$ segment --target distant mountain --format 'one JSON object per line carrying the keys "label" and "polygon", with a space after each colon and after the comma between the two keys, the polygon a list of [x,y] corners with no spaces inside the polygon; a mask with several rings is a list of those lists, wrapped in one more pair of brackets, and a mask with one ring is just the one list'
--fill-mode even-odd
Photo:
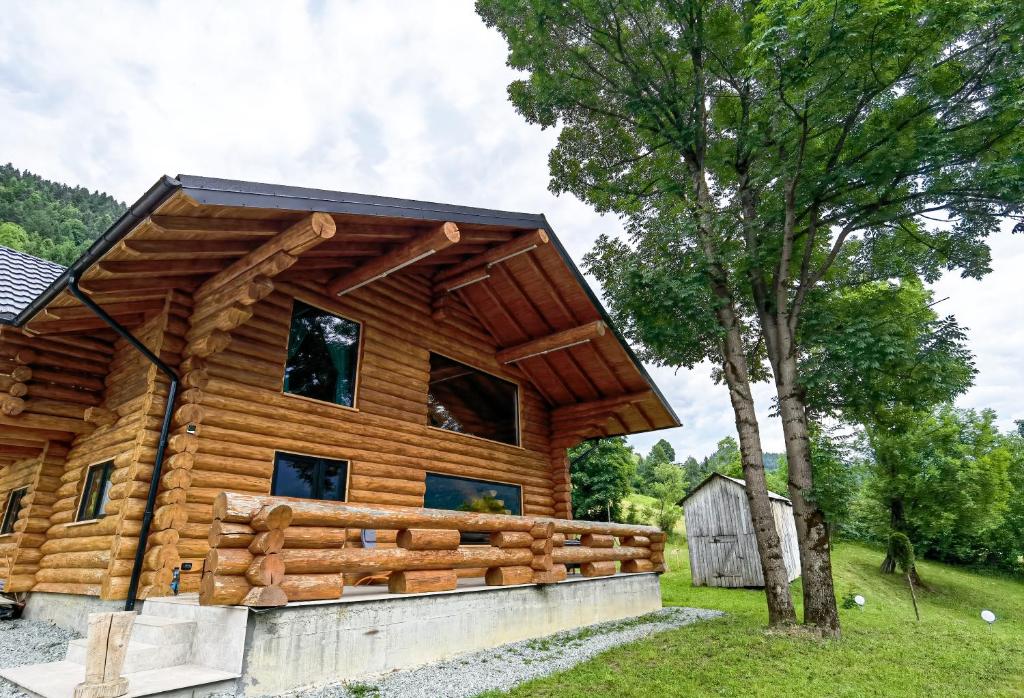
{"label": "distant mountain", "polygon": [[0,245],[8,247],[67,266],[72,262],[125,211],[126,205],[107,194],[44,179],[30,172],[16,169],[11,163],[0,167]]}
{"label": "distant mountain", "polygon": [[786,455],[782,453],[772,453],[766,452],[763,454],[764,464],[766,471],[774,471],[778,469],[781,463],[781,459]]}

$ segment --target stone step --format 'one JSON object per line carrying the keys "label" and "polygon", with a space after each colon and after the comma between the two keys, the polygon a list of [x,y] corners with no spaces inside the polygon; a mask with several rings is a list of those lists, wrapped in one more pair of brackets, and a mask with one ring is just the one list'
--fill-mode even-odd
{"label": "stone step", "polygon": [[[198,698],[215,694],[234,693],[236,681],[239,675],[191,664],[123,674],[129,680],[128,697],[157,696],[169,698]],[[35,695],[45,698],[67,698],[73,695],[74,687],[84,680],[84,666],[67,661],[0,669],[0,677],[7,679]]]}
{"label": "stone step", "polygon": [[169,645],[186,644],[191,645],[196,631],[196,621],[153,615],[138,615],[134,622],[131,635],[131,640],[154,645]]}
{"label": "stone step", "polygon": [[[191,643],[165,644],[151,644],[137,641],[133,638],[128,644],[123,669],[124,674],[166,668],[187,663],[190,659],[191,649]],[[87,638],[70,641],[65,660],[84,667],[86,662],[87,650]]]}

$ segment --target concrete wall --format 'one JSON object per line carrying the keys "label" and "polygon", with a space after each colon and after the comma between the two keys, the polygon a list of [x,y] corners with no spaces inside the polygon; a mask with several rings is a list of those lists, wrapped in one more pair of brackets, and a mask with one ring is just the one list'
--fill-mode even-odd
{"label": "concrete wall", "polygon": [[397,669],[405,669],[456,655],[601,622],[641,615],[661,608],[659,577],[651,573],[590,579],[575,579],[554,585],[501,588],[487,587],[426,595],[345,602],[322,602],[291,606],[250,615],[241,687],[247,696],[259,696],[331,681],[362,679]]}
{"label": "concrete wall", "polygon": [[[88,615],[92,613],[122,611],[125,603],[123,600],[102,600],[97,597],[72,594],[41,592],[32,592],[28,596],[22,617],[34,620],[45,621],[66,629],[73,630],[85,636],[88,626]],[[136,608],[141,610],[142,602],[138,602]]]}

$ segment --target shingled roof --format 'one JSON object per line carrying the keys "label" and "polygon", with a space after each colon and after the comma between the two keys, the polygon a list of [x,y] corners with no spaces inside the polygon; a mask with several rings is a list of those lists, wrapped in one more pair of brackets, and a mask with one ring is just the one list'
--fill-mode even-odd
{"label": "shingled roof", "polygon": [[51,284],[65,270],[62,266],[0,245],[0,322],[10,322]]}

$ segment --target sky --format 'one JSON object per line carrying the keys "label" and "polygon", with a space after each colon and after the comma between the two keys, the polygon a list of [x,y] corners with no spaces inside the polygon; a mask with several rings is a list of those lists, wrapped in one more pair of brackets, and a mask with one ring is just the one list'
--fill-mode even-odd
{"label": "sky", "polygon": [[[621,234],[621,225],[572,197],[548,192],[547,158],[557,135],[526,123],[507,101],[506,85],[517,76],[505,64],[506,48],[498,33],[485,27],[469,3],[460,0],[364,2],[112,2],[64,2],[0,0],[0,160],[52,179],[110,193],[132,203],[163,174],[189,174],[298,185],[545,214],[577,264],[600,233]],[[1024,366],[1024,320],[1020,274],[1024,267],[1024,235],[1011,236],[1008,230],[992,238],[993,272],[980,282],[948,275],[935,285],[940,310],[968,326],[980,373],[975,387],[958,402],[964,407],[995,408],[1005,428],[1024,415],[1019,398]],[[709,364],[690,369],[648,368],[685,426],[630,439],[643,452],[660,438],[668,438],[680,457],[709,455],[718,440],[735,432],[725,387],[712,384]],[[755,385],[765,450],[783,451],[781,426],[770,416],[772,386]]]}

